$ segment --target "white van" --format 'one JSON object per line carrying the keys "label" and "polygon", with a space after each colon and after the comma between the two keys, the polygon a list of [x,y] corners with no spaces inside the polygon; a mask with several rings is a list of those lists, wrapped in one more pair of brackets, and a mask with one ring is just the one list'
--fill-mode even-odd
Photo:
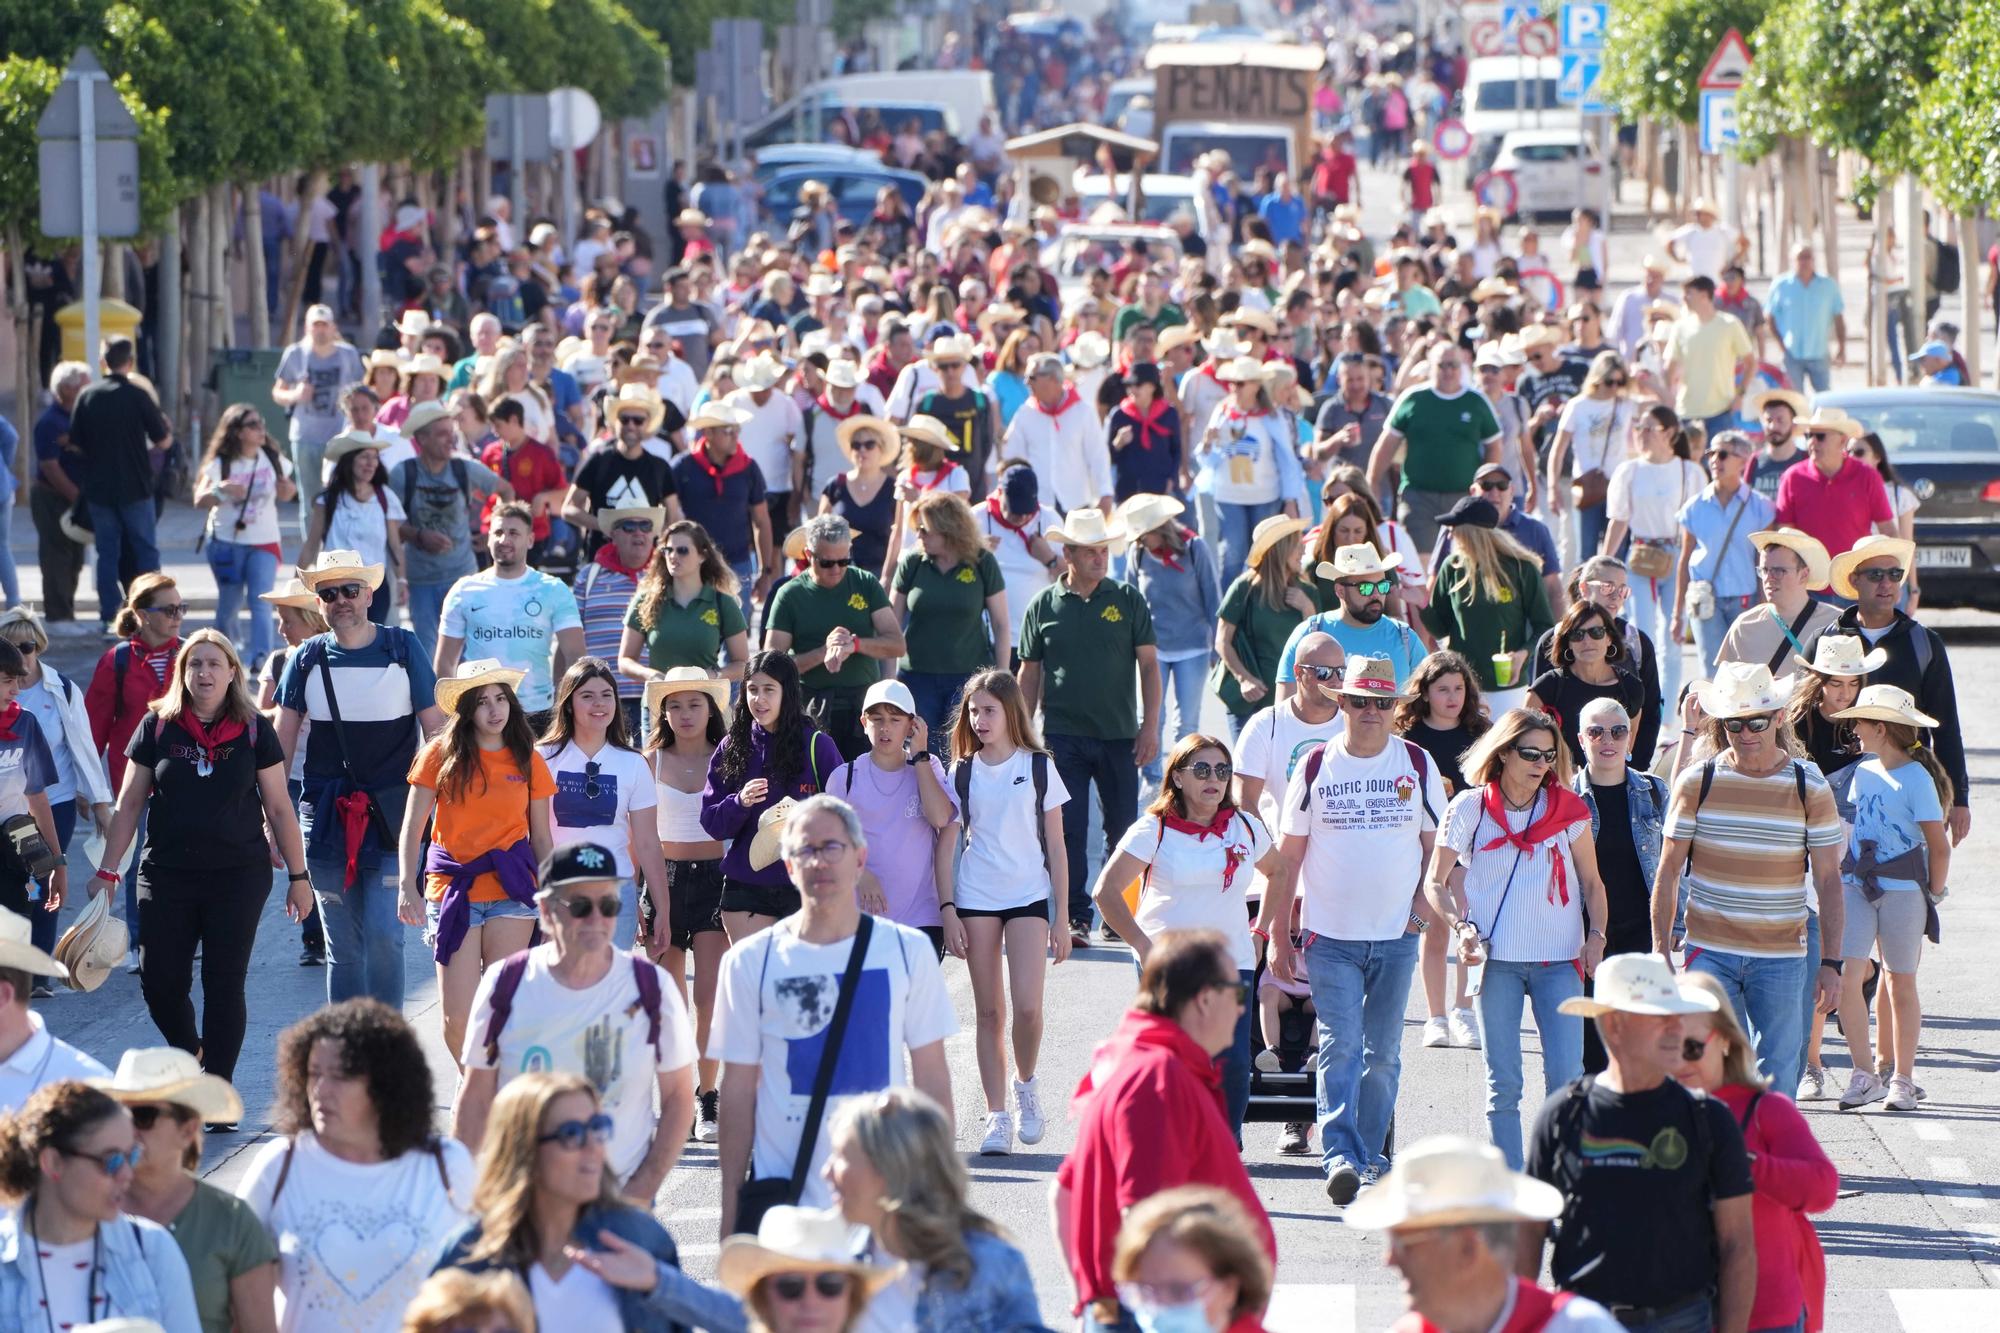
{"label": "white van", "polygon": [[893,128],[914,117],[925,132],[940,128],[963,142],[978,131],[981,117],[991,117],[996,128],[1001,123],[991,71],[899,71],[848,75],[817,81],[743,133],[745,148],[759,148],[778,143],[822,141],[828,137],[827,125],[835,113],[851,113],[875,108]]}
{"label": "white van", "polygon": [[1472,140],[1470,164],[1475,173],[1489,167],[1508,131],[1519,129],[1577,130],[1583,121],[1575,107],[1563,103],[1556,97],[1561,64],[1557,57],[1491,56],[1470,60],[1464,92],[1464,122]]}
{"label": "white van", "polygon": [[1292,125],[1276,123],[1180,120],[1168,125],[1159,137],[1161,148],[1159,164],[1164,174],[1187,175],[1193,171],[1196,157],[1219,148],[1228,153],[1233,171],[1247,185],[1259,167],[1283,169],[1297,182],[1296,141]]}

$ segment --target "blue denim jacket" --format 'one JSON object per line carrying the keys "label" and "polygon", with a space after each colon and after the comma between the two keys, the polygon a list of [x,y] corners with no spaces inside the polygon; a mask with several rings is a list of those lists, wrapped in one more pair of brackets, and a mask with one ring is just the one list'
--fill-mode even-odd
{"label": "blue denim jacket", "polygon": [[[167,1333],[202,1333],[189,1270],[178,1244],[164,1228],[146,1219],[126,1216],[98,1227],[101,1254],[97,1288],[109,1298],[101,1317],[130,1316],[156,1320]],[[27,1330],[44,1326],[47,1319],[27,1270],[36,1262],[27,1243],[21,1204],[0,1215],[0,1328]]]}
{"label": "blue denim jacket", "polygon": [[[615,1287],[623,1327],[631,1333],[680,1333],[692,1327],[716,1333],[747,1333],[747,1319],[741,1304],[733,1295],[690,1278],[679,1268],[677,1248],[669,1232],[651,1215],[633,1206],[584,1209],[572,1234],[580,1246],[601,1251],[598,1233],[606,1230],[647,1251],[656,1259],[658,1279],[653,1289],[644,1293]],[[452,1268],[481,1273],[495,1266],[489,1261],[471,1261],[466,1257],[482,1237],[482,1223],[476,1219],[446,1245],[433,1271]]]}
{"label": "blue denim jacket", "polygon": [[[1667,780],[1628,766],[1626,773],[1627,800],[1632,822],[1634,841],[1643,878],[1642,891],[1649,896],[1656,877],[1663,840],[1666,809],[1671,792]],[[1591,813],[1593,839],[1597,837],[1601,829],[1601,818],[1591,789],[1588,770],[1580,770],[1573,779],[1573,789],[1583,798]]]}
{"label": "blue denim jacket", "polygon": [[964,1238],[974,1266],[969,1280],[962,1290],[951,1277],[934,1272],[928,1275],[915,1303],[915,1327],[923,1333],[1048,1333],[1042,1321],[1030,1272],[1021,1253],[1007,1241],[986,1231],[968,1231]]}

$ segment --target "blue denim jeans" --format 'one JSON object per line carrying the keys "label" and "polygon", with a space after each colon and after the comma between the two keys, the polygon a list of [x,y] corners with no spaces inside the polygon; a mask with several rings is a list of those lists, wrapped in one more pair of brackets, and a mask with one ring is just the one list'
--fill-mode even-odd
{"label": "blue denim jeans", "polygon": [[1707,973],[1720,981],[1737,1015],[1755,1042],[1760,1072],[1779,1090],[1796,1088],[1802,1075],[1805,1031],[1801,995],[1807,985],[1807,957],[1760,958],[1695,948],[1686,962],[1689,970]]}
{"label": "blue denim jeans", "polygon": [[244,657],[246,664],[258,663],[273,650],[275,639],[271,605],[260,598],[260,594],[271,592],[279,560],[269,550],[249,546],[244,553],[244,582],[218,583],[215,628],[235,643],[242,644],[236,633],[236,618],[240,603],[248,616],[248,650]]}
{"label": "blue denim jeans", "polygon": [[1090,923],[1093,913],[1087,851],[1088,827],[1088,793],[1095,782],[1103,827],[1105,860],[1112,858],[1118,840],[1136,819],[1138,784],[1133,741],[1049,734],[1046,738],[1057,772],[1071,799],[1061,808],[1068,871],[1067,916],[1071,923]]}
{"label": "blue denim jeans", "polygon": [[364,995],[399,1010],[405,993],[404,928],[397,915],[398,886],[385,881],[379,869],[371,874],[357,874],[355,884],[343,890],[345,867],[342,860],[307,858],[316,890],[327,952],[327,997],[329,1004]]}
{"label": "blue denim jeans", "polygon": [[1221,586],[1227,588],[1244,569],[1254,528],[1264,519],[1283,512],[1283,500],[1274,500],[1258,504],[1238,504],[1219,501],[1215,502],[1217,524],[1220,536],[1219,549],[1219,575]]}
{"label": "blue denim jeans", "polygon": [[[1144,770],[1145,779],[1157,785],[1162,779],[1164,758],[1173,743],[1199,730],[1201,706],[1210,667],[1209,654],[1203,654],[1173,661],[1161,660],[1159,665],[1162,678],[1163,704],[1156,731],[1159,735],[1156,757]],[[1175,716],[1175,731],[1170,739],[1165,734],[1165,699],[1172,699]]]}
{"label": "blue denim jeans", "polygon": [[1810,391],[1815,394],[1826,392],[1831,384],[1831,357],[1806,358],[1802,359],[1785,352],[1782,359],[1785,372],[1792,386],[1802,391],[1810,384]]}
{"label": "blue denim jeans", "polygon": [[123,601],[119,572],[121,560],[129,548],[135,573],[153,572],[161,568],[156,538],[157,522],[153,499],[149,497],[116,506],[91,502],[89,506],[94,532],[97,567],[96,574],[100,619],[108,624]]}
{"label": "blue denim jeans", "polygon": [[1654,579],[1633,575],[1629,577],[1630,596],[1627,607],[1627,615],[1631,622],[1650,637],[1655,645],[1661,692],[1663,713],[1670,713],[1677,708],[1683,672],[1683,656],[1680,645],[1670,634],[1674,590],[1672,576]]}
{"label": "blue denim jeans", "polygon": [[1519,1108],[1523,1087],[1521,1022],[1524,1005],[1531,1004],[1542,1046],[1545,1093],[1551,1094],[1582,1073],[1583,1019],[1558,1013],[1561,1002],[1583,994],[1583,980],[1573,962],[1516,962],[1489,959],[1484,968],[1481,992],[1476,1000],[1486,1077],[1486,1108],[1491,1138],[1512,1170],[1522,1170],[1523,1146]]}
{"label": "blue denim jeans", "polygon": [[9,606],[17,605],[21,602],[17,569],[11,546],[11,526],[16,497],[10,494],[4,501],[0,501],[0,593],[4,593],[5,603]]}
{"label": "blue denim jeans", "polygon": [[1358,1170],[1387,1166],[1383,1148],[1396,1102],[1400,1076],[1400,1045],[1411,980],[1418,961],[1418,936],[1410,932],[1388,941],[1340,941],[1314,935],[1305,950],[1320,1039],[1316,1062],[1318,1122],[1321,1136],[1323,1172],[1328,1174],[1342,1161]]}
{"label": "blue denim jeans", "polygon": [[1141,1333],[1140,1326],[1132,1313],[1120,1305],[1118,1321],[1111,1323],[1105,1323],[1096,1319],[1088,1307],[1084,1311],[1081,1324],[1081,1333]]}
{"label": "blue denim jeans", "polygon": [[923,718],[929,730],[929,749],[942,758],[948,756],[950,724],[958,694],[970,676],[957,673],[902,671],[897,676],[910,690],[919,715]]}
{"label": "blue denim jeans", "polygon": [[1690,619],[1703,679],[1712,677],[1725,635],[1736,618],[1749,609],[1756,599],[1749,596],[1717,596],[1716,611],[1712,616]]}
{"label": "blue denim jeans", "polygon": [[1598,553],[1609,523],[1606,506],[1601,504],[1595,507],[1573,509],[1576,515],[1578,538],[1577,558],[1579,562]]}
{"label": "blue denim jeans", "polygon": [[297,501],[301,531],[309,530],[312,505],[321,489],[325,447],[325,441],[312,442],[294,438],[289,441],[298,489]]}
{"label": "blue denim jeans", "polygon": [[452,584],[448,583],[412,583],[408,585],[407,612],[412,632],[416,635],[427,662],[434,662],[439,635],[443,602]]}
{"label": "blue denim jeans", "polygon": [[[731,561],[731,567],[739,582],[739,601],[747,624],[754,622],[753,593],[757,570],[756,557],[752,555],[739,563]],[[761,642],[763,628],[759,625],[757,634],[753,635],[751,641],[753,645]]]}

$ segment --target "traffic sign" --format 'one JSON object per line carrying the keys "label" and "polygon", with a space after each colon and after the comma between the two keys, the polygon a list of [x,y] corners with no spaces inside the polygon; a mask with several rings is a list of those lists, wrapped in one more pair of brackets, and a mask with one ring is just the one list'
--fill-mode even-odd
{"label": "traffic sign", "polygon": [[1737,91],[1732,88],[1719,89],[1704,89],[1699,92],[1699,127],[1701,152],[1710,155],[1719,155],[1726,148],[1733,148],[1739,141],[1737,118]]}
{"label": "traffic sign", "polygon": [[1711,55],[1698,80],[1698,88],[1702,90],[1738,89],[1745,82],[1752,57],[1746,43],[1737,28],[1729,28]]}
{"label": "traffic sign", "polygon": [[1564,53],[1599,52],[1603,50],[1609,21],[1609,0],[1572,0],[1562,6],[1560,28],[1561,48]]}
{"label": "traffic sign", "polygon": [[1556,54],[1558,47],[1558,37],[1554,23],[1544,18],[1522,24],[1516,34],[1520,54],[1526,57],[1547,57]]}
{"label": "traffic sign", "polygon": [[1600,96],[1599,87],[1602,70],[1602,57],[1597,54],[1564,52],[1561,57],[1561,67],[1557,84],[1557,98],[1565,104],[1575,106],[1582,114],[1607,114],[1611,108]]}
{"label": "traffic sign", "polygon": [[1498,21],[1489,19],[1470,24],[1467,29],[1468,44],[1475,56],[1495,56],[1503,53],[1508,45]]}
{"label": "traffic sign", "polygon": [[1466,156],[1471,147],[1471,135],[1464,123],[1457,119],[1445,119],[1438,124],[1433,135],[1433,146],[1438,156],[1445,160],[1457,160]]}
{"label": "traffic sign", "polygon": [[1519,187],[1513,173],[1506,170],[1494,171],[1488,170],[1473,181],[1473,192],[1477,201],[1481,204],[1495,208],[1505,219],[1514,216],[1519,202]]}
{"label": "traffic sign", "polygon": [[1539,18],[1539,9],[1536,3],[1503,3],[1501,13],[1501,24],[1503,31],[1511,35],[1517,33],[1521,27]]}
{"label": "traffic sign", "polygon": [[[86,82],[91,86],[95,136],[99,139],[137,139],[137,123],[91,50],[79,47],[67,73],[76,77],[64,77],[37,121],[36,131],[39,138],[46,140],[64,140],[81,138],[81,88]],[[48,235],[66,234],[44,232]]]}

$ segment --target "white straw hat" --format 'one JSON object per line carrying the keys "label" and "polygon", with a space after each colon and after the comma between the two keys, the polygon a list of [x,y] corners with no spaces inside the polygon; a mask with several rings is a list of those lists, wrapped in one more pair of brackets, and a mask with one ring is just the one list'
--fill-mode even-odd
{"label": "white straw hat", "polygon": [[1692,682],[1688,689],[1708,716],[1722,719],[1783,710],[1789,703],[1795,681],[1794,675],[1773,678],[1768,668],[1760,663],[1725,662],[1718,664],[1714,680]]}
{"label": "white straw hat", "polygon": [[54,957],[32,945],[32,921],[27,917],[0,906],[0,966],[42,976],[48,976],[68,980],[68,970]]}
{"label": "white straw hat", "polygon": [[1798,654],[1793,654],[1793,661],[1824,676],[1854,677],[1863,676],[1879,669],[1887,660],[1887,651],[1879,647],[1867,651],[1862,637],[1826,633],[1815,642],[1813,659],[1809,660]]}
{"label": "white straw hat", "polygon": [[1131,534],[1122,517],[1107,520],[1101,510],[1095,507],[1085,507],[1069,511],[1062,526],[1046,530],[1045,540],[1063,545],[1093,547],[1129,540]]}
{"label": "white straw hat", "polygon": [[1913,697],[1904,689],[1891,685],[1871,685],[1862,689],[1854,706],[1832,715],[1838,720],[1868,720],[1903,724],[1921,728],[1936,728],[1939,724],[1938,720],[1922,712],[1917,708]]}
{"label": "white straw hat", "polygon": [[508,667],[497,659],[488,658],[461,662],[453,675],[437,680],[435,688],[437,706],[448,716],[452,715],[460,698],[466,693],[491,684],[503,684],[516,692],[525,677],[526,671]]}
{"label": "white straw hat", "polygon": [[1717,999],[1704,990],[1678,985],[1669,961],[1659,953],[1619,954],[1603,960],[1594,976],[1594,995],[1568,998],[1559,1005],[1560,1013],[1594,1018],[1608,1012],[1658,1016],[1715,1012],[1719,1006]]}
{"label": "white straw hat", "polygon": [[1318,577],[1331,581],[1347,578],[1361,578],[1393,572],[1402,562],[1402,553],[1396,552],[1385,556],[1370,543],[1356,543],[1337,547],[1332,562],[1320,561],[1315,571]]}
{"label": "white straw hat", "polygon": [[228,1080],[204,1072],[196,1056],[172,1047],[127,1049],[122,1055],[113,1078],[88,1080],[91,1084],[124,1103],[163,1103],[185,1107],[208,1123],[235,1123],[243,1119],[244,1107],[241,1098]]}
{"label": "white straw hat", "polygon": [[1447,1135],[1426,1138],[1402,1151],[1390,1171],[1371,1189],[1348,1206],[1342,1220],[1347,1227],[1365,1230],[1399,1230],[1507,1222],[1546,1222],[1562,1214],[1563,1194],[1554,1186],[1508,1168],[1498,1148],[1463,1137]]}

